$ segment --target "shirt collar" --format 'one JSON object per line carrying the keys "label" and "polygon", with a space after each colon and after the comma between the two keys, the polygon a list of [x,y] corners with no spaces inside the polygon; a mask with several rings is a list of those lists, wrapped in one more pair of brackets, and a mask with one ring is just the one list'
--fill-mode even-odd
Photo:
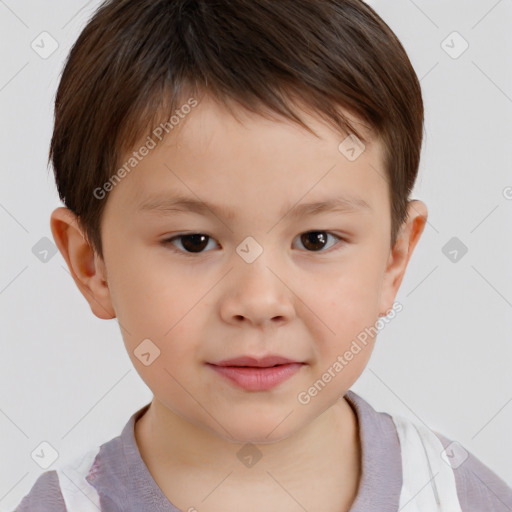
{"label": "shirt collar", "polygon": [[[149,409],[149,403],[133,413],[119,436],[102,445],[93,466],[94,470],[89,473],[87,479],[97,490],[102,503],[110,503],[109,510],[119,510],[125,512],[181,512],[172,505],[155,482],[141,456],[136,442],[134,428],[136,421]],[[371,405],[350,389],[344,396],[357,417],[361,448],[361,477],[357,495],[349,512],[366,512],[370,510],[379,510],[379,512],[397,512],[402,484],[402,466],[399,439],[390,414],[375,411]]]}

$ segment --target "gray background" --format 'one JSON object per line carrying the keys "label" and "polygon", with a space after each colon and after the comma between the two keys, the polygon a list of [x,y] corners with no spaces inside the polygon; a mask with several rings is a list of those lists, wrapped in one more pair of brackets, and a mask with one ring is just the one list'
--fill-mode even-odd
{"label": "gray background", "polygon": [[[380,334],[368,367],[353,388],[377,409],[400,414],[425,424],[462,444],[512,486],[512,344],[512,159],[511,155],[512,115],[512,1],[372,0],[371,4],[397,34],[408,52],[422,84],[426,111],[426,137],[415,195],[429,207],[429,222],[413,257],[397,299],[405,308]],[[59,453],[58,464],[118,435],[131,414],[151,399],[151,394],[129,362],[116,320],[103,321],[94,316],[74,283],[60,253],[44,255],[44,236],[52,240],[49,224],[50,212],[60,204],[51,172],[46,165],[53,118],[53,102],[64,58],[99,1],[67,1],[0,0],[0,150],[1,158],[0,219],[2,239],[0,278],[1,343],[0,372],[0,510],[12,510],[44,470],[35,463],[30,454],[45,440]],[[55,52],[43,59],[39,53],[52,49],[46,31],[59,43]],[[469,48],[459,56],[463,42],[454,31],[467,41]]]}

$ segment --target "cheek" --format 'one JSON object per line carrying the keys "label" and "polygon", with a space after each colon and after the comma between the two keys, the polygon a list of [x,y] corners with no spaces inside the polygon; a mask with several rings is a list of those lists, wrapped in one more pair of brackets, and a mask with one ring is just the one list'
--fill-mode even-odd
{"label": "cheek", "polygon": [[371,354],[376,333],[375,327],[378,318],[379,294],[379,286],[382,271],[374,258],[363,257],[355,259],[345,266],[339,266],[337,272],[331,272],[329,276],[322,278],[324,293],[316,293],[317,309],[312,308],[323,321],[321,331],[313,334],[320,344],[318,348],[322,352],[319,356],[323,366],[329,366],[341,355],[347,354],[347,364],[343,371],[347,377],[352,376],[357,379],[361,369],[365,366]]}
{"label": "cheek", "polygon": [[[208,283],[199,284],[194,281],[194,276],[182,271],[182,267],[174,267],[160,260],[146,258],[143,264],[132,254],[130,259],[125,259],[112,275],[112,287],[111,292],[125,345],[134,364],[140,371],[141,375],[159,374],[165,369],[179,368],[180,361],[188,360],[196,348],[193,344],[201,339],[198,330],[199,323],[194,319],[201,307],[200,300],[208,290]],[[144,367],[137,358],[138,347],[148,338],[152,343],[145,342],[149,349],[160,353],[150,367]],[[151,343],[155,345],[153,350]]]}
{"label": "cheek", "polygon": [[134,302],[125,310],[128,314],[130,333],[122,332],[125,346],[134,367],[147,386],[157,395],[177,404],[184,400],[184,389],[191,390],[197,386],[196,366],[200,364],[200,343],[202,338],[192,314],[187,314],[191,307],[173,296],[169,297],[162,293],[160,300],[142,301],[137,308]]}
{"label": "cheek", "polygon": [[152,337],[166,339],[166,335],[171,336],[173,332],[185,317],[200,297],[205,294],[204,287],[193,281],[194,277],[182,271],[182,266],[174,268],[170,263],[166,265],[162,258],[154,259],[138,257],[132,253],[129,258],[120,258],[122,263],[118,266],[114,265],[111,273],[111,295],[115,310],[120,323],[125,329],[122,333],[132,339],[130,343],[134,343],[137,338]]}
{"label": "cheek", "polygon": [[318,302],[327,310],[332,323],[337,326],[336,332],[363,326],[369,320],[373,321],[375,314],[378,314],[378,300],[382,271],[376,259],[363,254],[353,258],[344,265],[333,266],[330,272],[323,277],[322,293],[318,293]]}

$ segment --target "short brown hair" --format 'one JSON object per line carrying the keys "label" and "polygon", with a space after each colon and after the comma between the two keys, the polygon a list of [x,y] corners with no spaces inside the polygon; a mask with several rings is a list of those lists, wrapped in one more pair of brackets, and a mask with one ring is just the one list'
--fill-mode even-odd
{"label": "short brown hair", "polygon": [[385,155],[384,162],[391,206],[391,246],[395,245],[398,230],[407,217],[407,205],[418,171],[423,133],[423,106],[420,84],[406,52],[394,33],[369,5],[357,0],[106,0],[96,11],[72,47],[64,68],[55,101],[55,122],[49,157],[53,164],[57,188],[62,201],[78,218],[88,241],[102,259],[101,218],[106,200],[96,198],[94,190],[108,181],[116,170],[123,154],[189,98],[209,94],[228,108],[231,102],[262,115],[275,113],[298,123],[310,131],[295,109],[299,102],[309,107],[312,112],[343,132],[353,133],[365,143],[365,138],[336,107],[342,107],[364,122],[382,141]]}

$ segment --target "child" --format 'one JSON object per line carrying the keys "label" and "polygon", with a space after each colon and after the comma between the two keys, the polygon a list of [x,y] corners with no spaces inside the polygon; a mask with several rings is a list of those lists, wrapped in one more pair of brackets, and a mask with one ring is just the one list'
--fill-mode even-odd
{"label": "child", "polygon": [[132,415],[121,434],[73,462],[41,475],[17,511],[172,511],[227,512],[272,510],[345,512],[448,511],[512,511],[512,489],[464,448],[424,425],[374,410],[365,400],[350,390],[370,358],[381,319],[401,309],[394,301],[408,263],[427,221],[427,208],[421,201],[409,199],[417,175],[423,134],[423,106],[419,81],[399,40],[373,10],[360,0],[109,0],[99,8],[70,52],[56,97],[55,127],[50,152],[59,194],[67,208],[56,208],[51,217],[52,233],[76,283],[96,316],[103,319],[117,318],[130,359],[155,398]]}

